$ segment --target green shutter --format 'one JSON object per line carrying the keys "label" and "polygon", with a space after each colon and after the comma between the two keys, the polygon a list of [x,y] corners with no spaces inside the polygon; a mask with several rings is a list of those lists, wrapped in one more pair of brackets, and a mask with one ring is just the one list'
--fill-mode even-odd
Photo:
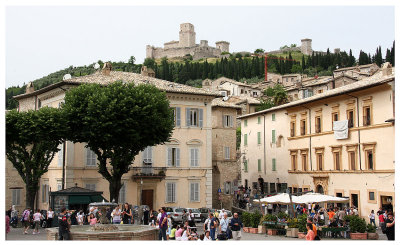
{"label": "green shutter", "polygon": [[244,120],[244,126],[247,127],[247,120],[248,119]]}
{"label": "green shutter", "polygon": [[275,143],[275,139],[276,141],[275,136],[275,130],[272,130],[272,143]]}
{"label": "green shutter", "polygon": [[275,113],[273,113],[272,116],[272,121],[275,121]]}
{"label": "green shutter", "polygon": [[257,132],[257,140],[258,144],[261,144],[261,132]]}
{"label": "green shutter", "polygon": [[272,171],[276,171],[276,160],[274,157],[272,160]]}
{"label": "green shutter", "polygon": [[244,145],[247,146],[247,134],[244,134]]}
{"label": "green shutter", "polygon": [[248,162],[246,159],[244,162],[244,171],[247,172],[248,170]]}
{"label": "green shutter", "polygon": [[258,171],[261,172],[261,159],[258,159]]}
{"label": "green shutter", "polygon": [[261,124],[261,117],[258,117],[258,124]]}

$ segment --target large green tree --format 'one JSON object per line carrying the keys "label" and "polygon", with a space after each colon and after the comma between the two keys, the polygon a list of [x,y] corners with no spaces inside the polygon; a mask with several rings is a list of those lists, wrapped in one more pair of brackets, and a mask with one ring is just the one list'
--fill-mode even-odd
{"label": "large green tree", "polygon": [[26,186],[26,206],[34,208],[36,194],[39,189],[39,182],[42,175],[48,171],[48,167],[54,157],[55,153],[59,151],[58,147],[64,140],[67,131],[63,114],[59,109],[44,107],[36,111],[32,110],[25,112],[19,112],[15,110],[11,111],[6,114],[6,155],[20,175]]}
{"label": "large green tree", "polygon": [[170,139],[174,125],[174,121],[166,94],[154,86],[146,84],[136,86],[132,83],[115,82],[107,86],[101,86],[97,84],[86,84],[70,90],[66,93],[64,106],[62,107],[65,112],[70,131],[67,138],[73,142],[85,142],[90,149],[97,155],[98,163],[98,172],[109,182],[110,200],[118,201],[122,175],[129,171],[129,167],[137,154],[148,146],[162,144]]}
{"label": "large green tree", "polygon": [[277,84],[273,87],[270,87],[263,91],[265,97],[261,100],[261,104],[256,108],[256,111],[260,111],[263,110],[286,103],[287,103],[288,99],[287,98],[287,93],[283,86],[281,84]]}

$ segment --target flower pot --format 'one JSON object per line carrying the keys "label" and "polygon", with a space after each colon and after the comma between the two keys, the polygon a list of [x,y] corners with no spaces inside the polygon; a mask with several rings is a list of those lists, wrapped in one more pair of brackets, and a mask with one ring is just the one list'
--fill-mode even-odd
{"label": "flower pot", "polygon": [[300,228],[291,228],[291,237],[298,237],[299,229]]}
{"label": "flower pot", "polygon": [[245,232],[249,232],[249,228],[251,227],[243,227],[243,231]]}
{"label": "flower pot", "polygon": [[250,228],[250,233],[257,234],[258,232],[258,228]]}
{"label": "flower pot", "polygon": [[266,226],[262,225],[259,225],[258,228],[258,233],[261,234],[265,234],[266,232]]}
{"label": "flower pot", "polygon": [[368,240],[378,240],[379,236],[378,233],[374,232],[376,233],[367,233],[367,236]]}
{"label": "flower pot", "polygon": [[277,229],[268,229],[267,232],[268,235],[277,235]]}
{"label": "flower pot", "polygon": [[350,233],[350,239],[357,240],[367,240],[367,233]]}

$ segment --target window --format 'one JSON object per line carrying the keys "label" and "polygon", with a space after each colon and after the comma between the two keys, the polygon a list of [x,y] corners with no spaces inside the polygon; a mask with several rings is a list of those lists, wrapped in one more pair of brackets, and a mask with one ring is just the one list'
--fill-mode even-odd
{"label": "window", "polygon": [[244,160],[243,164],[244,162],[244,171],[247,172],[248,172],[248,160]]}
{"label": "window", "polygon": [[253,92],[253,97],[257,97],[258,93],[257,92]]}
{"label": "window", "polygon": [[121,203],[125,203],[126,201],[126,185],[127,184],[123,183],[121,188],[120,189],[119,194],[119,198],[118,202]]}
{"label": "window", "polygon": [[260,145],[261,143],[261,132],[257,132],[257,144]]}
{"label": "window", "polygon": [[295,129],[296,125],[295,121],[291,121],[290,126],[290,136],[293,137],[295,136]]}
{"label": "window", "polygon": [[199,183],[195,182],[196,183],[190,183],[190,202],[198,202],[200,201],[199,192]]}
{"label": "window", "polygon": [[180,149],[175,147],[169,147],[167,151],[168,151],[167,164],[167,166],[174,167],[179,167],[180,165]]}
{"label": "window", "polygon": [[306,133],[306,120],[304,119],[303,118],[300,122],[300,133],[301,135],[305,135]]}
{"label": "window", "polygon": [[261,117],[258,117],[258,124],[261,124]]}
{"label": "window", "polygon": [[62,167],[63,165],[63,154],[64,156],[63,151],[64,151],[63,144],[60,144],[58,148],[59,149],[58,154],[58,167]]}
{"label": "window", "polygon": [[230,115],[224,115],[223,118],[223,123],[224,127],[233,127],[233,117]]}
{"label": "window", "polygon": [[272,171],[276,171],[276,160],[274,157],[272,160]]}
{"label": "window", "polygon": [[374,170],[376,169],[375,158],[375,150],[376,142],[373,142],[369,143],[365,143],[364,142],[363,147],[365,154],[365,169],[370,170]]}
{"label": "window", "polygon": [[341,170],[340,163],[340,153],[338,152],[333,152],[334,162],[335,170]]}
{"label": "window", "polygon": [[319,91],[318,89],[318,94],[323,93],[323,90],[321,88]]}
{"label": "window", "polygon": [[333,129],[333,122],[335,121],[339,121],[339,113],[338,112],[334,112],[333,114],[332,112],[332,131]]}
{"label": "window", "polygon": [[174,118],[174,124],[176,127],[180,127],[181,125],[181,108],[179,107],[175,107],[173,108]]}
{"label": "window", "polygon": [[366,158],[367,162],[367,169],[369,170],[373,170],[374,168],[373,158],[373,154],[372,150],[368,150],[367,152],[366,150],[367,160]]}
{"label": "window", "polygon": [[276,191],[276,187],[275,183],[270,183],[270,191],[271,193],[275,193]]}
{"label": "window", "polygon": [[355,152],[349,152],[349,156],[350,160],[349,163],[350,161],[350,168],[348,169],[352,170],[356,170],[356,163],[355,165],[356,161],[355,156]]}
{"label": "window", "polygon": [[57,191],[62,190],[62,180],[57,180]]}
{"label": "window", "polygon": [[290,151],[291,159],[291,166],[293,171],[296,171],[297,169],[297,150],[292,150]]}
{"label": "window", "polygon": [[247,127],[247,119],[245,119],[244,122],[244,127]]}
{"label": "window", "polygon": [[244,134],[244,145],[247,146],[247,134]]}
{"label": "window", "polygon": [[374,201],[375,199],[375,192],[369,192],[369,200]]}
{"label": "window", "polygon": [[176,183],[174,182],[167,182],[166,185],[166,203],[175,203],[176,201]]}
{"label": "window", "polygon": [[150,164],[150,166],[153,162],[152,155],[152,148],[153,147],[149,146],[145,148],[142,154],[143,160],[144,165]]}
{"label": "window", "polygon": [[301,153],[302,165],[302,169],[303,171],[307,171],[308,169],[308,151],[304,150],[302,150]]}
{"label": "window", "polygon": [[350,128],[354,127],[354,110],[348,110],[347,113],[348,127]]}
{"label": "window", "polygon": [[317,170],[322,171],[323,169],[323,155],[321,154],[317,154]]}
{"label": "window", "polygon": [[275,113],[273,113],[272,116],[272,121],[275,121]]}
{"label": "window", "polygon": [[224,158],[226,159],[230,159],[230,147],[224,147]]}
{"label": "window", "polygon": [[96,184],[90,183],[86,183],[85,188],[93,191],[96,191]]}
{"label": "window", "polygon": [[96,166],[96,155],[88,146],[86,149],[86,166]]}
{"label": "window", "polygon": [[358,144],[354,144],[350,145],[351,144],[347,145],[346,144],[346,148],[348,155],[348,169],[351,170],[357,170],[357,158]]}
{"label": "window", "polygon": [[321,117],[319,116],[315,118],[315,132],[317,133],[321,133]]}
{"label": "window", "polygon": [[227,194],[231,194],[231,182],[225,182],[224,185],[224,193]]}
{"label": "window", "polygon": [[21,189],[12,189],[12,205],[20,205],[21,203]]}
{"label": "window", "polygon": [[363,113],[364,111],[363,118],[363,125],[366,126],[367,126],[371,125],[371,110],[370,106],[367,106],[363,108]]}
{"label": "window", "polygon": [[186,108],[186,126],[191,127],[203,127],[203,109],[193,108]]}
{"label": "window", "polygon": [[276,143],[276,131],[274,130],[272,130],[272,143]]}
{"label": "window", "polygon": [[193,167],[198,167],[199,165],[199,149],[197,148],[194,148],[190,149],[190,166]]}
{"label": "window", "polygon": [[49,201],[49,194],[48,196],[49,190],[49,186],[48,181],[45,181],[43,185],[42,183],[42,203],[48,203]]}
{"label": "window", "polygon": [[261,167],[262,169],[261,164],[261,159],[258,159],[258,172],[261,172],[262,171]]}
{"label": "window", "polygon": [[227,96],[227,92],[225,91],[220,91],[221,95],[223,95],[225,98]]}

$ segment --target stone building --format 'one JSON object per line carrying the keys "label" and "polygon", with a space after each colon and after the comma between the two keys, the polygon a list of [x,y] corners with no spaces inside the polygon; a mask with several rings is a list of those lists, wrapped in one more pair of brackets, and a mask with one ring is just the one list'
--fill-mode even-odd
{"label": "stone building", "polygon": [[203,58],[222,57],[224,52],[229,53],[229,47],[230,43],[226,41],[220,41],[216,42],[216,47],[209,46],[207,40],[201,40],[200,44],[196,44],[196,34],[194,30],[194,25],[190,23],[180,23],[179,41],[171,41],[164,44],[164,48],[156,47],[149,45],[146,46],[146,58],[150,58],[157,59],[165,57],[169,58],[180,57],[184,57],[188,55],[192,56],[194,60]]}
{"label": "stone building", "polygon": [[[96,83],[106,85],[115,81],[132,82],[136,84],[151,84],[165,92],[175,113],[175,127],[170,141],[162,145],[147,148],[136,157],[129,170],[122,178],[123,186],[121,190],[119,203],[146,204],[153,208],[158,208],[162,206],[201,207],[212,207],[212,110],[211,103],[213,99],[221,95],[205,90],[133,73],[116,71],[111,70],[108,75],[101,72],[97,72],[91,75],[71,78],[29,93],[15,96],[19,103],[19,111],[25,111],[31,109],[38,109],[45,106],[56,107],[64,101],[65,91],[85,83]],[[66,142],[65,149],[58,152],[49,167],[48,172],[43,175],[40,181],[40,188],[38,198],[38,207],[45,210],[49,207],[47,191],[50,187],[52,191],[59,190],[63,185],[67,188],[77,185],[87,189],[103,191],[105,197],[109,197],[108,182],[97,172],[96,155],[82,143]],[[7,176],[17,179],[6,183],[6,196],[18,195],[16,189],[21,189],[20,193],[21,203],[24,190],[18,180],[16,170],[11,167],[7,166]],[[63,177],[63,156],[65,156],[65,174]],[[13,198],[7,199],[6,207],[10,205]]]}
{"label": "stone building", "polygon": [[218,92],[222,94],[220,95],[227,96],[243,96],[254,97],[256,98],[261,96],[261,89],[259,89],[256,85],[252,85],[245,83],[239,82],[235,80],[224,77],[221,77],[213,81],[209,79],[204,80],[202,83],[202,88],[209,90],[207,91]]}
{"label": "stone building", "polygon": [[364,65],[349,67],[341,68],[333,71],[334,77],[337,77],[347,75],[347,76],[355,78],[359,80],[366,77],[372,76],[372,75],[379,70],[379,66],[378,66],[374,63],[370,64]]}
{"label": "stone building", "polygon": [[146,76],[153,77],[153,78],[155,77],[155,73],[154,70],[145,66],[142,66],[141,69],[141,75]]}
{"label": "stone building", "polygon": [[302,54],[309,55],[309,56],[313,54],[312,53],[326,54],[326,52],[320,51],[314,51],[312,48],[312,39],[306,38],[305,39],[301,39],[301,43],[300,47],[288,47],[281,49],[277,50],[269,51],[266,53],[273,55],[273,54],[277,54],[285,52],[285,53],[292,52],[301,52]]}
{"label": "stone building", "polygon": [[[372,209],[377,211],[380,207],[394,209],[395,202],[394,181],[395,166],[394,161],[394,138],[394,86],[395,78],[393,68],[389,65],[385,65],[372,76],[353,83],[329,90],[319,94],[255,113],[245,115],[238,117],[242,123],[241,162],[243,170],[241,178],[243,185],[259,187],[257,181],[260,175],[264,180],[263,190],[267,193],[283,192],[288,188],[293,192],[310,191],[341,197],[349,197],[350,205],[358,207],[359,213],[362,217],[367,217]],[[333,121],[342,121],[347,128],[347,134],[339,135],[333,131]]]}
{"label": "stone building", "polygon": [[[240,164],[237,159],[236,148],[236,118],[240,110],[241,112],[241,107],[224,101],[221,98],[213,99],[212,106],[212,150],[213,172],[213,208],[224,208],[230,210],[232,206],[235,191],[237,191],[240,181]],[[218,189],[221,189],[221,193],[218,193]]]}

